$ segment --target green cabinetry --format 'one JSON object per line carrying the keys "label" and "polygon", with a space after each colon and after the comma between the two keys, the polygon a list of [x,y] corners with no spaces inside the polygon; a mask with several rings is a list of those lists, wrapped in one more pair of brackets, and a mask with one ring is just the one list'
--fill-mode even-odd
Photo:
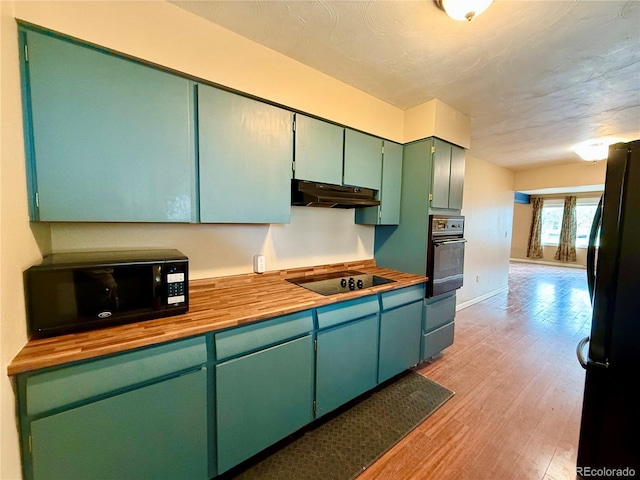
{"label": "green cabinetry", "polygon": [[296,113],[295,128],[295,164],[294,178],[338,185],[346,185],[369,188],[380,191],[382,184],[382,139],[360,132]]}
{"label": "green cabinetry", "polygon": [[[223,473],[280,440],[418,362],[420,353],[422,310],[424,288],[421,284],[302,311],[216,332],[210,334],[74,364],[20,374],[17,378],[24,479],[193,479],[206,479]],[[447,316],[450,304],[446,302],[431,305],[431,319]],[[433,340],[440,341],[439,324],[435,325]]]}
{"label": "green cabinetry", "polygon": [[450,144],[439,139],[433,139],[433,178],[431,192],[432,196],[431,201],[431,208],[438,209],[445,209],[460,210],[462,207],[463,185],[465,166],[465,152],[463,148]]}
{"label": "green cabinetry", "polygon": [[454,335],[454,322],[456,307],[456,297],[455,293],[450,293],[430,298],[425,303],[425,308],[423,324],[423,331],[421,351],[421,360],[425,360],[438,353],[453,343]]}
{"label": "green cabinetry", "polygon": [[360,208],[356,210],[356,223],[364,224],[385,225],[397,225],[400,221],[400,206],[402,175],[403,147],[399,144],[385,140],[383,144],[382,175],[381,187],[379,194],[380,205],[376,207]]}
{"label": "green cabinetry", "polygon": [[403,146],[402,174],[400,206],[400,215],[401,221],[397,227],[381,225],[376,227],[374,249],[374,255],[377,265],[423,276],[427,270],[427,247],[428,223],[430,214],[444,214],[459,215],[462,204],[462,199],[465,153],[464,149],[435,138],[430,138],[408,144]]}
{"label": "green cabinetry", "polygon": [[345,128],[343,184],[380,190],[382,181],[382,139],[360,132]]}
{"label": "green cabinetry", "polygon": [[290,219],[290,184],[293,155],[293,114],[288,111],[232,93],[205,85],[197,85],[198,109],[198,123],[200,218],[202,222],[228,223],[288,223]]}
{"label": "green cabinetry", "polygon": [[375,226],[374,255],[377,265],[419,275],[426,275],[428,222],[430,204],[429,195],[432,169],[430,160],[431,156],[431,140],[422,140],[404,146],[402,173],[402,190],[400,204],[400,215],[401,221],[398,226]]}
{"label": "green cabinetry", "polygon": [[362,298],[323,307],[317,308],[318,322],[316,365],[316,416],[320,417],[350,400],[376,386],[377,382],[378,320],[379,305],[377,295]]}
{"label": "green cabinetry", "polygon": [[343,146],[344,128],[334,124],[299,114],[295,114],[295,142],[294,153],[295,157],[294,178],[337,185],[342,185],[343,153]]}
{"label": "green cabinetry", "polygon": [[424,285],[419,285],[381,294],[381,300],[382,308],[380,324],[380,345],[378,371],[378,383],[385,381],[408,368],[419,363],[420,359],[420,339],[422,319],[422,311],[424,296]]}
{"label": "green cabinetry", "polygon": [[195,163],[193,151],[190,88],[188,80],[91,48],[31,31],[23,31],[21,39],[24,44],[23,81],[26,122],[31,220],[49,221],[191,222],[195,220]]}
{"label": "green cabinetry", "polygon": [[206,412],[206,368],[201,370],[36,420],[31,423],[33,470],[33,479],[53,479],[68,480],[133,478],[140,479],[208,479]]}
{"label": "green cabinetry", "polygon": [[[310,422],[313,417],[312,409],[313,395],[313,320],[310,310],[215,334],[216,357],[220,360],[227,356],[236,357],[217,364],[215,368],[215,393],[218,474],[224,472]],[[248,354],[242,353],[258,349]]]}
{"label": "green cabinetry", "polygon": [[206,347],[204,336],[74,365],[18,376],[24,475],[26,479],[61,479],[65,480],[130,478],[143,479],[209,479],[208,458]]}

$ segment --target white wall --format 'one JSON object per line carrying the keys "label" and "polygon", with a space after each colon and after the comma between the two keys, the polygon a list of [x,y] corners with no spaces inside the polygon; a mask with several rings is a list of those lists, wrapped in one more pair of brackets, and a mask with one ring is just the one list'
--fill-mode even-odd
{"label": "white wall", "polygon": [[599,162],[584,162],[536,168],[516,171],[514,181],[514,191],[527,191],[554,188],[556,192],[577,187],[591,186],[591,190],[597,190],[602,189],[605,181],[606,167],[606,162],[601,161]]}
{"label": "white wall", "polygon": [[508,275],[513,213],[513,187],[514,173],[510,170],[495,165],[467,154],[462,213],[465,217],[465,237],[468,243],[465,251],[464,274],[464,284],[457,294],[457,303],[459,307],[467,306],[478,299],[500,291],[508,287]]}
{"label": "white wall", "polygon": [[0,71],[2,76],[0,84],[0,316],[0,478],[4,480],[20,478],[20,464],[15,417],[14,396],[11,383],[5,372],[8,364],[26,341],[26,327],[22,271],[41,258],[39,240],[45,252],[49,247],[47,227],[37,226],[32,230],[28,221],[27,210],[27,197],[25,177],[25,161],[21,117],[20,88],[18,72],[18,47],[15,23],[12,14],[13,4],[9,2],[0,1]]}
{"label": "white wall", "polygon": [[190,277],[194,279],[237,274],[251,272],[253,254],[262,253],[266,258],[267,270],[274,270],[372,258],[373,246],[372,227],[354,224],[354,210],[292,207],[290,224],[256,225],[232,225],[108,224],[92,223],[86,224],[60,223],[51,225],[52,249],[57,252],[78,250],[140,247],[177,248],[190,258]]}

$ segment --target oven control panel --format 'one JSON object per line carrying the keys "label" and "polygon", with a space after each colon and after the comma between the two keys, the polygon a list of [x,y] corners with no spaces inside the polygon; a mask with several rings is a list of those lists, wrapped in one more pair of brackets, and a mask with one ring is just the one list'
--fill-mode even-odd
{"label": "oven control panel", "polygon": [[431,215],[431,232],[433,236],[440,236],[463,235],[464,231],[464,216],[441,216]]}

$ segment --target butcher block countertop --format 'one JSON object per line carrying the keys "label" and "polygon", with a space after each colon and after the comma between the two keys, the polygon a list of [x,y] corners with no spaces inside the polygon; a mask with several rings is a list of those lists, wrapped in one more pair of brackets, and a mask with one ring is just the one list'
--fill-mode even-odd
{"label": "butcher block countertop", "polygon": [[[34,370],[107,355],[206,333],[368,295],[401,288],[426,282],[426,277],[401,272],[375,266],[375,261],[370,260],[266,272],[260,275],[254,273],[190,281],[189,312],[185,314],[50,338],[29,341],[8,366],[7,371],[9,376]],[[290,278],[334,272],[343,270],[355,270],[384,277],[396,282],[329,296],[321,295],[286,281]]]}

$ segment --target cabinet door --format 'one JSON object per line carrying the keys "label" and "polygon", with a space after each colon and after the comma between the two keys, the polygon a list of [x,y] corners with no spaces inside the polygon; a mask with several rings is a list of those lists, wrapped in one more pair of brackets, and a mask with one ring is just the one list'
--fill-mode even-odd
{"label": "cabinet door", "polygon": [[188,80],[80,45],[29,31],[27,37],[29,56],[27,63],[31,110],[34,186],[39,205],[32,210],[39,221],[189,222],[194,220],[195,184],[192,136],[190,132],[191,111]]}
{"label": "cabinet door", "polygon": [[380,190],[381,186],[382,168],[382,139],[348,129],[345,129],[344,158],[343,184]]}
{"label": "cabinet door", "polygon": [[295,160],[295,167],[294,178],[299,179],[341,185],[342,181],[344,128],[333,124],[302,115],[295,114],[295,146],[294,150]]}
{"label": "cabinet door", "polygon": [[382,177],[382,185],[380,194],[381,206],[380,204],[381,213],[379,223],[385,225],[395,225],[399,224],[400,218],[400,208],[402,173],[403,148],[400,144],[384,141],[384,145]]}
{"label": "cabinet door", "polygon": [[421,327],[422,311],[422,300],[390,310],[382,312],[381,316],[378,382],[382,382],[418,363],[420,358]]}
{"label": "cabinet door", "polygon": [[465,167],[465,158],[466,154],[463,148],[451,145],[451,169],[449,187],[450,185],[449,198],[449,208],[458,210],[462,209],[463,190]]}
{"label": "cabinet door", "polygon": [[229,92],[204,85],[198,85],[199,186],[200,190],[200,218],[202,222],[223,223],[288,223],[290,219],[290,185],[293,156],[293,114],[288,111]]}
{"label": "cabinet door", "polygon": [[363,224],[386,225],[398,225],[400,218],[400,207],[402,176],[402,169],[403,149],[402,145],[384,140],[384,148],[382,166],[382,181],[379,196],[381,203],[379,206],[356,209],[356,223]]}
{"label": "cabinet door", "polygon": [[320,416],[335,409],[350,400],[374,387],[377,383],[378,323],[378,315],[372,315],[361,319],[317,334],[316,381],[316,417]]}
{"label": "cabinet door", "polygon": [[434,144],[435,150],[432,155],[433,161],[432,199],[431,204],[431,208],[449,208],[449,197],[451,169],[451,145],[438,139],[434,139]]}
{"label": "cabinet door", "polygon": [[300,428],[312,420],[313,358],[313,344],[311,336],[307,336],[292,341],[216,365],[216,409],[218,460],[218,474],[225,471]]}
{"label": "cabinet door", "polygon": [[201,370],[40,419],[31,423],[33,476],[34,480],[45,479],[75,480],[94,479],[208,479],[206,368]]}

